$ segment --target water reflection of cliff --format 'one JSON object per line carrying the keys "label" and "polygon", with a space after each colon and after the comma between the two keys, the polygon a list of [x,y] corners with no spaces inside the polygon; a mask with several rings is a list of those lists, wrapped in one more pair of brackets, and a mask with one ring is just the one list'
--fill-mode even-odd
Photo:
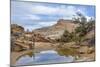
{"label": "water reflection of cliff", "polygon": [[40,64],[53,63],[67,62],[73,62],[75,60],[73,56],[69,55],[67,56],[63,55],[63,56],[58,54],[58,52],[54,50],[48,50],[46,51],[42,51],[38,53],[33,54],[33,52],[30,52],[23,55],[19,57],[16,61],[16,65],[27,65],[36,64]]}

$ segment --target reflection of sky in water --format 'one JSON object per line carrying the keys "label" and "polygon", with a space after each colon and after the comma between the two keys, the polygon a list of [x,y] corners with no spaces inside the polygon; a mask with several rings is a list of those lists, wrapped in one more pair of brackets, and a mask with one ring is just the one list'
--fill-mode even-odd
{"label": "reflection of sky in water", "polygon": [[52,50],[50,51],[43,51],[35,55],[35,57],[31,57],[27,56],[27,55],[20,58],[16,63],[16,65],[27,65],[38,64],[42,64],[55,63],[68,62],[73,62],[74,58],[72,56],[68,56],[68,57],[58,55],[57,52],[56,52]]}

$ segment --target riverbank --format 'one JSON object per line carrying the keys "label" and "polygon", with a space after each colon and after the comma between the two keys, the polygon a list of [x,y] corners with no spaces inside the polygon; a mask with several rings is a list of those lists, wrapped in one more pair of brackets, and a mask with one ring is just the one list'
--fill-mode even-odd
{"label": "riverbank", "polygon": [[21,51],[19,52],[12,51],[11,54],[11,65],[15,65],[17,60],[22,56],[25,55],[31,55],[32,54],[33,56],[33,53],[38,53],[42,51],[53,50],[57,51],[58,54],[64,56],[70,55],[75,56],[77,56],[75,58],[77,59],[73,62],[86,61],[94,61],[95,59],[95,50],[94,52],[95,48],[96,47],[91,46],[93,47],[83,46],[76,45],[73,43],[65,43],[63,46],[59,47],[58,48],[59,43],[54,43],[54,44],[47,42],[48,43],[44,42],[36,42],[35,45],[35,49]]}

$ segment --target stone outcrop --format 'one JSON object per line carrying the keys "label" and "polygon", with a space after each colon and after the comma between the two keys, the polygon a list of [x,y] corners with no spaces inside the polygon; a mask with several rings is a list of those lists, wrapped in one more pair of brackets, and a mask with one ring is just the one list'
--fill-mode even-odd
{"label": "stone outcrop", "polygon": [[40,28],[32,31],[35,32],[40,33],[46,37],[48,37],[52,39],[56,39],[61,38],[59,37],[63,34],[64,30],[68,30],[68,32],[70,32],[74,31],[75,28],[79,26],[79,24],[76,24],[74,23],[70,20],[65,20],[61,19],[57,21],[57,23],[51,26],[42,28]]}

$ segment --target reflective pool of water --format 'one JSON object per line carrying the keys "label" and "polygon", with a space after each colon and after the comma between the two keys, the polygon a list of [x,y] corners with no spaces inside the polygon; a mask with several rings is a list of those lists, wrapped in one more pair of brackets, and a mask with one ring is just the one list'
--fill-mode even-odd
{"label": "reflective pool of water", "polygon": [[76,59],[70,55],[67,56],[58,54],[58,52],[54,50],[48,50],[46,51],[42,51],[39,53],[35,53],[35,54],[31,52],[31,53],[25,55],[20,57],[16,62],[16,65],[32,65],[41,64],[45,64],[58,63],[68,62],[72,62]]}

